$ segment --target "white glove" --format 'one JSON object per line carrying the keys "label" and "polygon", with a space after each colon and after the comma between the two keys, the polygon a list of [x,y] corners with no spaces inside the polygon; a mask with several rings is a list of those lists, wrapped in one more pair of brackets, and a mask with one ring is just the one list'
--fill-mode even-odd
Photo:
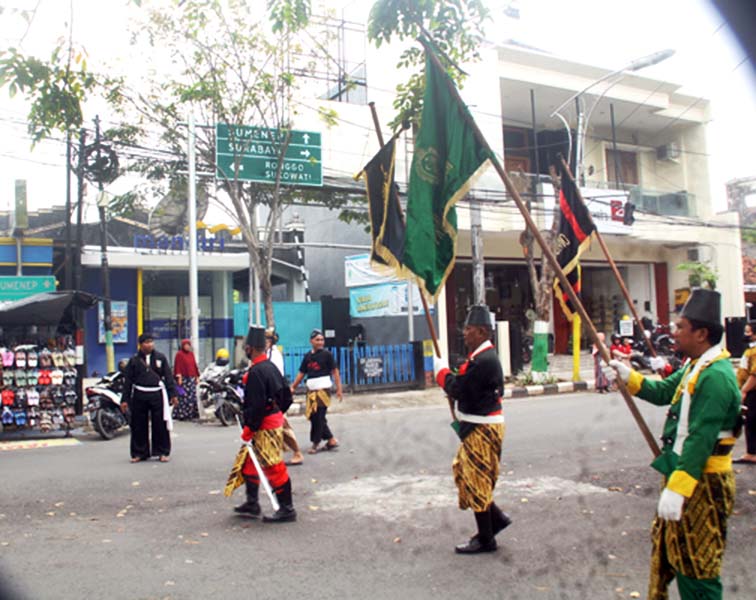
{"label": "white glove", "polygon": [[609,362],[609,366],[619,377],[623,382],[628,383],[632,369],[622,362],[614,359]]}
{"label": "white glove", "polygon": [[438,357],[434,354],[433,358],[433,362],[434,378],[437,376],[440,371],[444,369],[448,369],[449,367],[448,359],[444,357]]}
{"label": "white glove", "polygon": [[667,363],[665,358],[658,356],[650,357],[650,360],[649,360],[652,371],[658,371],[664,369]]}
{"label": "white glove", "polygon": [[661,519],[671,521],[680,521],[682,514],[682,510],[685,499],[684,496],[665,487],[661,494],[657,508],[657,514]]}

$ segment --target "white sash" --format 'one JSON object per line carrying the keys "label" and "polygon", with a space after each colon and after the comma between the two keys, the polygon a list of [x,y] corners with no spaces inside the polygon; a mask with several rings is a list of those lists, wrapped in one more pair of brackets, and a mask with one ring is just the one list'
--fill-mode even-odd
{"label": "white sash", "polygon": [[479,424],[494,424],[498,423],[505,424],[505,419],[503,413],[496,415],[477,415],[464,413],[458,410],[458,402],[455,401],[454,409],[457,420],[464,422]]}
{"label": "white sash", "polygon": [[148,387],[136,385],[133,386],[136,390],[147,393],[161,392],[163,403],[163,411],[164,413],[163,418],[166,423],[166,427],[169,432],[173,430],[172,408],[171,408],[166,388],[164,382],[161,380],[159,386],[153,387]]}
{"label": "white sash", "polygon": [[688,384],[692,377],[698,373],[702,367],[706,365],[720,354],[722,349],[717,345],[710,348],[700,356],[693,368],[686,374],[681,384],[683,387],[682,391],[681,406],[673,452],[679,456],[681,455],[682,449],[689,432],[688,427],[691,396],[688,388]]}

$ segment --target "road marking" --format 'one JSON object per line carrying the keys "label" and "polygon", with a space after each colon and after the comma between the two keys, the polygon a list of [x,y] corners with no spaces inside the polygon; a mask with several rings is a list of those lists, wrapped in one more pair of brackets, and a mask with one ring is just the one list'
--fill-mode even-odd
{"label": "road marking", "polygon": [[[456,491],[451,474],[445,475],[396,475],[360,478],[315,491],[315,497],[319,500],[318,504],[323,511],[351,511],[364,516],[381,517],[388,521],[397,521],[409,517],[412,513],[430,508],[456,507]],[[554,498],[609,493],[606,489],[593,485],[551,476],[517,479],[500,478],[495,493],[506,505],[524,498]]]}
{"label": "road marking", "polygon": [[41,448],[80,445],[80,441],[74,438],[63,438],[59,439],[39,440],[10,441],[6,442],[0,442],[0,451],[6,451],[21,450]]}

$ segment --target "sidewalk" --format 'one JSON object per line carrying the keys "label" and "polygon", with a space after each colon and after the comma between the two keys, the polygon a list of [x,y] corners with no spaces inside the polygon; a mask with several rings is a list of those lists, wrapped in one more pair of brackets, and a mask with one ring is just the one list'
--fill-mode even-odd
{"label": "sidewalk", "polygon": [[[367,410],[401,408],[433,405],[446,406],[447,402],[444,395],[436,385],[430,388],[418,390],[390,391],[371,391],[344,395],[344,401],[340,403],[334,393],[329,413],[338,413]],[[504,398],[515,398],[573,392],[595,389],[595,382],[593,372],[593,359],[590,352],[582,352],[580,358],[580,369],[581,381],[572,383],[572,356],[560,355],[549,355],[549,375],[558,379],[558,383],[521,386],[505,384]],[[304,415],[304,395],[297,394],[287,416]]]}
{"label": "sidewalk", "polygon": [[[329,412],[334,413],[433,405],[446,406],[446,399],[436,385],[430,388],[417,390],[387,391],[374,390],[351,394],[345,394],[344,401],[340,404],[334,393]],[[583,351],[580,357],[580,369],[581,381],[572,383],[572,355],[549,355],[548,359],[549,367],[548,376],[557,378],[558,382],[539,385],[518,386],[513,383],[505,384],[504,398],[513,398],[574,392],[594,389],[593,360],[589,351]],[[290,416],[304,415],[304,394],[297,394],[291,407],[287,413]],[[214,409],[207,409],[202,420],[215,421]],[[98,378],[84,379],[85,387],[96,382]]]}

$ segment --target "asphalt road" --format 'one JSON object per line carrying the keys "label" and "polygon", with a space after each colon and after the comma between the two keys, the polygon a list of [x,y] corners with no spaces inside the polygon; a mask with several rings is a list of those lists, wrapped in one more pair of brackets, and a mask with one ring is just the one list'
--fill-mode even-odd
{"label": "asphalt road", "polygon": [[[241,489],[229,500],[221,492],[238,445],[235,432],[216,425],[177,424],[172,462],[128,463],[128,434],[107,443],[87,434],[77,446],[0,452],[0,580],[8,597],[36,600],[94,598],[122,599],[267,598],[347,599],[460,598],[567,599],[645,597],[650,548],[648,532],[658,496],[659,478],[647,465],[651,455],[619,395],[571,394],[507,401],[502,475],[496,493],[497,503],[513,517],[513,525],[499,536],[498,553],[471,557],[454,555],[452,547],[474,533],[472,513],[459,511],[449,467],[457,445],[443,402],[432,398],[429,405],[334,414],[329,420],[342,448],[306,457],[306,465],[290,468],[299,518],[294,524],[266,524],[233,516],[231,508],[242,500]],[[739,470],[736,513],[731,520],[724,572],[725,598],[756,598],[756,581],[749,575],[756,561],[756,466]],[[663,410],[642,407],[652,431],[660,432]],[[308,423],[299,417],[292,420],[301,443],[307,441]]]}

